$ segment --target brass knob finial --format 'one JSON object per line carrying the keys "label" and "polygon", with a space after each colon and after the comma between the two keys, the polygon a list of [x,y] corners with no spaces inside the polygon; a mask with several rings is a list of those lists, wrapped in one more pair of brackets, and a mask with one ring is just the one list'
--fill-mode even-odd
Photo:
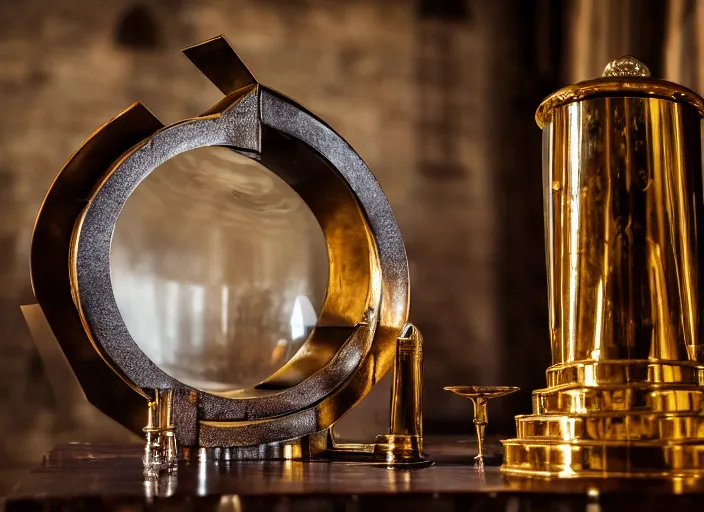
{"label": "brass knob finial", "polygon": [[619,58],[615,59],[608,63],[603,72],[601,77],[625,77],[629,76],[644,77],[650,77],[651,75],[650,71],[647,66],[633,56],[624,56]]}

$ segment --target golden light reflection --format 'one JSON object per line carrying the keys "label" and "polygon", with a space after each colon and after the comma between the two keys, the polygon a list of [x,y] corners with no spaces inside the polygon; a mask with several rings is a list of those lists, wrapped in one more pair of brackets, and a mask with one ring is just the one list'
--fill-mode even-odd
{"label": "golden light reflection", "polygon": [[569,126],[567,134],[567,142],[570,148],[570,153],[575,156],[569,161],[569,185],[564,188],[569,195],[568,199],[567,214],[570,227],[567,236],[569,242],[568,251],[569,265],[566,270],[568,274],[569,300],[567,305],[569,313],[567,330],[561,330],[567,334],[567,339],[562,342],[567,345],[567,361],[575,361],[576,355],[577,339],[579,335],[579,325],[578,310],[579,306],[578,295],[580,291],[580,213],[581,209],[580,164],[580,157],[582,137],[582,113],[581,109],[570,107],[567,114]]}
{"label": "golden light reflection", "polygon": [[576,474],[572,467],[572,451],[573,447],[568,444],[562,444],[555,446],[561,455],[561,461],[560,465],[562,469],[559,471],[558,476],[563,478],[568,477],[574,477]]}

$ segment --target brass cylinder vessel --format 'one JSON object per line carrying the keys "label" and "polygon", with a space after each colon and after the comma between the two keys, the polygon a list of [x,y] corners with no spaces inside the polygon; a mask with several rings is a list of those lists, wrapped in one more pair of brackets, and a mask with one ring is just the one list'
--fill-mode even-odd
{"label": "brass cylinder vessel", "polygon": [[536,476],[688,476],[704,472],[704,416],[702,412],[704,385],[704,358],[701,334],[703,269],[699,268],[702,220],[702,165],[700,124],[704,101],[694,93],[678,85],[650,78],[647,67],[629,56],[609,63],[602,78],[569,86],[546,98],[535,116],[543,131],[543,181],[552,364],[547,371],[547,388],[533,392],[533,414],[517,416],[517,438],[505,441],[505,473]]}

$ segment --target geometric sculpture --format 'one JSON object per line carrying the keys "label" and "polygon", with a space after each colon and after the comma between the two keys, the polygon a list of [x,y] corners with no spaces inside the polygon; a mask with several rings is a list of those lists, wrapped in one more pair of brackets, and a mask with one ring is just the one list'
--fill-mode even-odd
{"label": "geometric sculpture", "polygon": [[[135,103],[96,131],[67,162],[48,192],[37,219],[31,248],[31,272],[35,295],[54,334],[91,403],[124,426],[147,437],[145,460],[148,467],[172,466],[178,455],[189,459],[197,449],[201,458],[254,459],[267,458],[308,459],[321,456],[359,457],[388,464],[423,462],[420,402],[422,339],[416,328],[407,323],[409,293],[408,266],[403,241],[384,194],[362,159],[336,132],[297,103],[258,83],[223,37],[218,37],[183,50],[186,55],[225,95],[203,115],[164,127],[141,103]],[[129,196],[157,166],[189,150],[216,145],[253,159],[281,178],[305,201],[323,230],[330,265],[328,288],[317,322],[298,352],[272,375],[251,388],[225,393],[201,391],[172,377],[151,361],[134,340],[117,307],[111,280],[111,243],[116,222]],[[393,366],[396,359],[391,429],[376,445],[349,447],[335,446],[330,430],[334,423],[357,404]]]}

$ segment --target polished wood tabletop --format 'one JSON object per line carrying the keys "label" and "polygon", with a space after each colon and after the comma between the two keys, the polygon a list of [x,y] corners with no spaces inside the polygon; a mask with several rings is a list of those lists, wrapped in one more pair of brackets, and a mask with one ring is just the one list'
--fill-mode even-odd
{"label": "polished wood tabletop", "polygon": [[357,463],[330,462],[291,462],[277,461],[181,464],[176,473],[145,481],[142,474],[141,446],[76,444],[59,446],[49,453],[40,467],[26,475],[8,496],[5,504],[7,511],[22,510],[201,510],[226,511],[255,510],[338,510],[351,511],[372,509],[411,510],[495,510],[511,512],[542,510],[595,512],[637,507],[638,512],[676,506],[682,510],[699,510],[704,502],[704,484],[696,481],[591,480],[518,480],[503,478],[498,467],[501,458],[499,445],[488,445],[487,465],[482,468],[474,465],[475,444],[472,440],[450,439],[430,439],[426,449],[435,463],[431,467],[413,470],[394,470]]}

